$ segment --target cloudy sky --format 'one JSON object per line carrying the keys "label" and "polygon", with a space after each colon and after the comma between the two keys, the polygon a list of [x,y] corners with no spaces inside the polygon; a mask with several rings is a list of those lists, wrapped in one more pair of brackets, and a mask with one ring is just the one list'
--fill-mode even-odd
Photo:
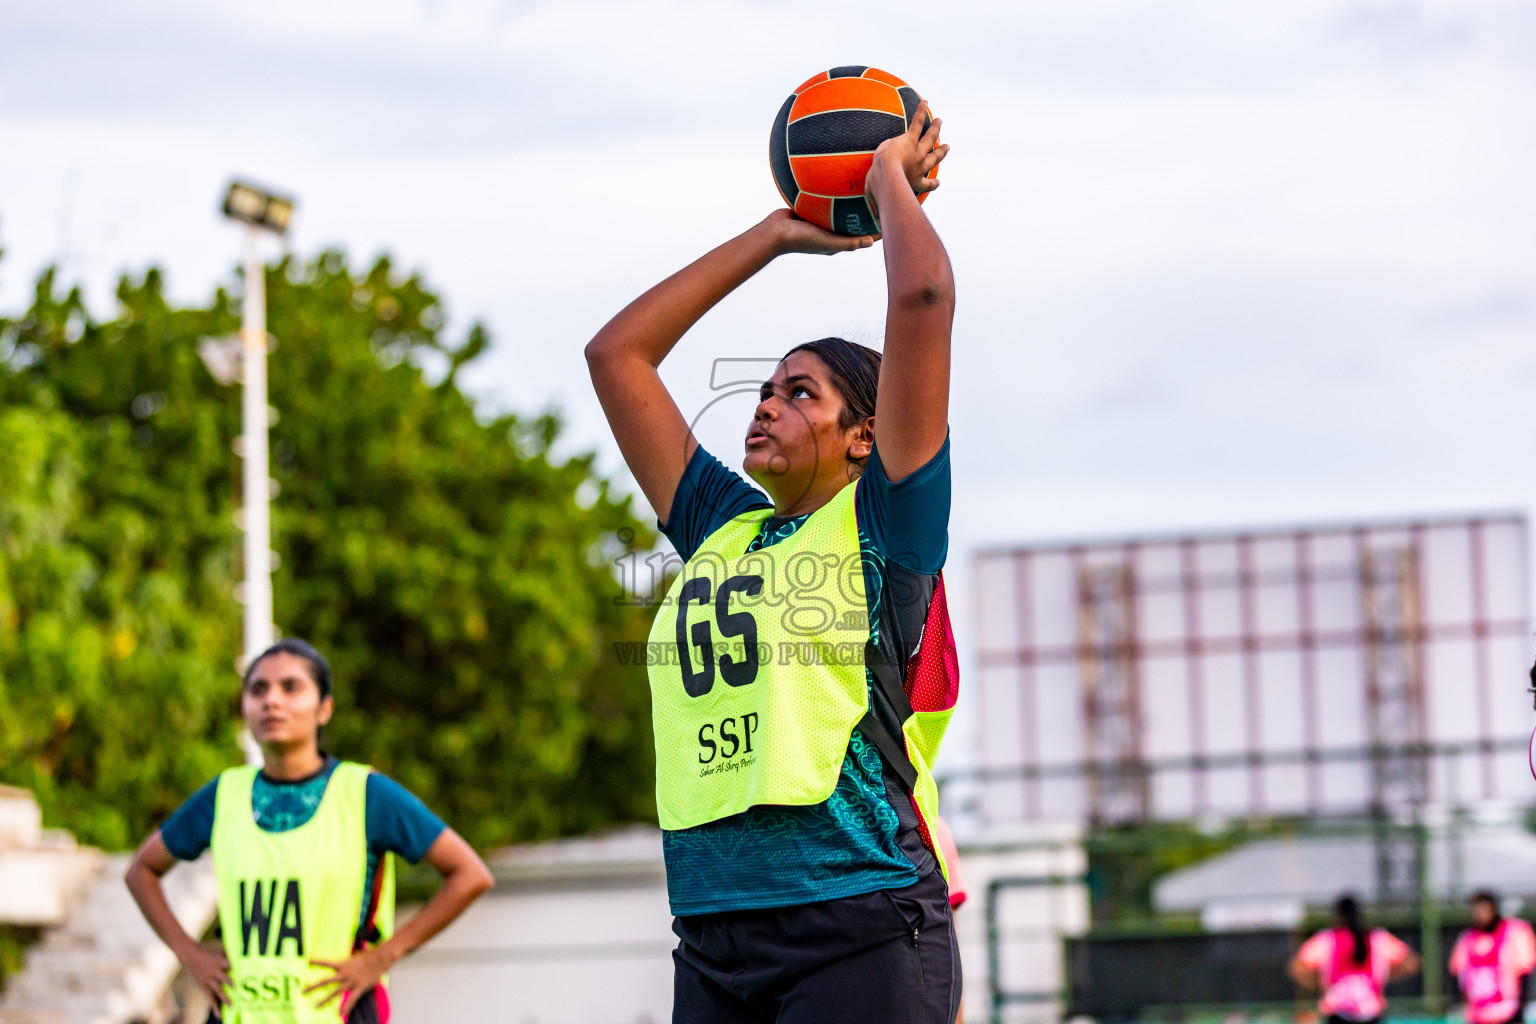
{"label": "cloudy sky", "polygon": [[[500,407],[564,410],[572,449],[597,446],[620,471],[579,354],[584,341],[630,296],[779,205],[766,163],[767,128],[796,83],[830,65],[868,62],[907,78],[931,100],[954,150],[928,209],[951,251],[959,288],[952,420],[956,495],[951,564],[962,579],[978,545],[1037,538],[1510,508],[1536,505],[1536,9],[1521,0],[1181,0],[1045,0],[957,3],[274,0],[248,6],[176,0],[9,0],[0,7],[0,308],[19,309],[40,266],[58,261],[106,316],[115,275],[161,264],[177,297],[198,302],[230,277],[240,239],[214,212],[224,182],[235,172],[295,193],[302,207],[290,245],[304,255],[329,244],[422,270],[446,297],[454,330],[482,318],[498,343],[468,385]],[[878,344],[883,311],[881,255],[783,259],[706,317],[665,369],[685,409],[707,405],[712,358],[776,355],[793,343],[832,332]],[[748,399],[715,405],[699,426],[706,445],[737,460]]]}

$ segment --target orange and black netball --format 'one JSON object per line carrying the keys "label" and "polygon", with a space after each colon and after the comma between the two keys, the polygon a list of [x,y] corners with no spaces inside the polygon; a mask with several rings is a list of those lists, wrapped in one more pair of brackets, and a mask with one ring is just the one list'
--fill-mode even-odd
{"label": "orange and black netball", "polygon": [[879,228],[864,197],[865,178],[879,143],[906,130],[922,99],[916,90],[892,74],[866,66],[841,66],[807,79],[784,103],[774,123],[770,143],[770,164],[779,193],[799,217],[843,236],[878,234]]}

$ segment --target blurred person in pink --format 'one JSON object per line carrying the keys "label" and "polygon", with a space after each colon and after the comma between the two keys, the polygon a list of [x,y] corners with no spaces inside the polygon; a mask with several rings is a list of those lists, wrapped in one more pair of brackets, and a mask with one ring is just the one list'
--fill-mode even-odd
{"label": "blurred person in pink", "polygon": [[1412,976],[1419,971],[1420,958],[1402,942],[1382,928],[1366,928],[1357,899],[1346,894],[1335,905],[1335,926],[1318,932],[1304,943],[1288,967],[1291,977],[1305,989],[1321,992],[1318,1011],[1331,1024],[1372,1024],[1381,1020],[1387,1006],[1384,991],[1387,983]]}
{"label": "blurred person in pink", "polygon": [[1472,895],[1470,902],[1472,926],[1460,935],[1450,956],[1450,970],[1457,979],[1465,1005],[1468,1024],[1509,1024],[1523,1018],[1525,981],[1536,965],[1536,935],[1524,920],[1503,918],[1496,895],[1486,890]]}

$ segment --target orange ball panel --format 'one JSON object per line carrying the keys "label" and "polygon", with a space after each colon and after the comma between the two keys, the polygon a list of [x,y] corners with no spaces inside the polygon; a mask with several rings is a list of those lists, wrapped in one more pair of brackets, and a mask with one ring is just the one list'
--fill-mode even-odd
{"label": "orange ball panel", "polygon": [[794,213],[802,219],[831,231],[831,211],[832,201],[829,197],[814,195],[802,191],[797,198],[794,208]]}
{"label": "orange ball panel", "polygon": [[823,72],[805,81],[795,90],[795,94],[801,92],[818,83],[828,81],[830,77],[828,72]]}
{"label": "orange ball panel", "polygon": [[872,154],[867,153],[791,157],[790,162],[794,178],[802,189],[819,195],[836,197],[862,195],[865,188],[865,179],[872,162]]}
{"label": "orange ball panel", "polygon": [[866,71],[862,77],[866,80],[872,80],[882,82],[897,88],[905,87],[907,83],[893,75],[887,72],[875,68],[871,68]]}
{"label": "orange ball panel", "polygon": [[809,115],[833,110],[850,109],[870,109],[905,117],[905,112],[900,95],[887,84],[860,78],[839,78],[816,85],[799,93],[789,115],[790,123]]}

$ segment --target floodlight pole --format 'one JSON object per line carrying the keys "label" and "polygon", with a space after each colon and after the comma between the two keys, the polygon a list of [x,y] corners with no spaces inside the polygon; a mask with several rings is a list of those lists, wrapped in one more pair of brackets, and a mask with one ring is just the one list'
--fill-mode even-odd
{"label": "floodlight pole", "polygon": [[269,476],[268,435],[267,338],[263,262],[259,252],[260,228],[249,224],[245,226],[246,240],[241,335],[243,346],[242,426],[244,543],[244,667],[274,642],[270,518],[271,486]]}

